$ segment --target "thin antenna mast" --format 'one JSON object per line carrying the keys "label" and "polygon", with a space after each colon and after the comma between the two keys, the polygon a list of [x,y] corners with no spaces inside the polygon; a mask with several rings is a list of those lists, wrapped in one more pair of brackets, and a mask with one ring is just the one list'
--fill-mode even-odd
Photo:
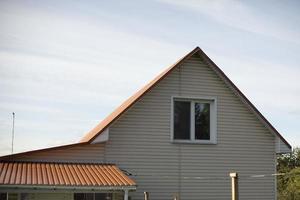
{"label": "thin antenna mast", "polygon": [[12,133],[12,148],[11,152],[13,155],[14,145],[14,130],[15,118],[15,114],[13,111],[12,116],[13,114],[13,120]]}

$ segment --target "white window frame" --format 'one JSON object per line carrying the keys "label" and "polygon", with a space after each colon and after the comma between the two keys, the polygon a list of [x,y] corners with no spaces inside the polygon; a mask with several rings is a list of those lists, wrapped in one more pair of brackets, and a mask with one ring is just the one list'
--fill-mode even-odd
{"label": "white window frame", "polygon": [[[171,118],[170,127],[171,142],[174,143],[184,143],[203,144],[217,144],[217,97],[205,96],[190,97],[184,96],[172,96],[171,99]],[[190,134],[190,138],[189,140],[183,139],[174,139],[174,101],[187,101],[191,102],[191,115]],[[209,103],[210,105],[210,140],[205,140],[195,139],[195,114],[194,116],[195,103]]]}

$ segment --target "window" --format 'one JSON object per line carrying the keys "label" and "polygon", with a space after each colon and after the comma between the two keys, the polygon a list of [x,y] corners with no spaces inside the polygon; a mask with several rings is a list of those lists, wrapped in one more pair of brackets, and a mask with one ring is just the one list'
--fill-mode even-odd
{"label": "window", "polygon": [[216,143],[216,99],[214,98],[180,98],[173,98],[172,115],[172,138],[174,142],[178,141],[183,142],[206,143]]}
{"label": "window", "polygon": [[17,193],[7,193],[7,199],[10,200],[18,200],[19,198],[19,194]]}
{"label": "window", "polygon": [[112,194],[110,193],[74,193],[74,200],[111,200],[112,198]]}
{"label": "window", "polygon": [[7,200],[7,193],[0,193],[0,200]]}

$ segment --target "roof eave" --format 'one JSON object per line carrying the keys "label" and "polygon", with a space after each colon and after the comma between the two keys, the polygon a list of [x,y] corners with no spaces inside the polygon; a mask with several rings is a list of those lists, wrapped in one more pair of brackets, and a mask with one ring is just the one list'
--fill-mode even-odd
{"label": "roof eave", "polygon": [[108,186],[75,186],[69,185],[71,186],[50,185],[0,185],[0,192],[2,191],[6,191],[10,190],[14,191],[19,190],[47,190],[59,192],[64,191],[68,191],[72,192],[77,191],[104,191],[123,190],[136,190],[137,185],[132,185],[128,186],[124,185],[125,186],[112,186],[114,185]]}

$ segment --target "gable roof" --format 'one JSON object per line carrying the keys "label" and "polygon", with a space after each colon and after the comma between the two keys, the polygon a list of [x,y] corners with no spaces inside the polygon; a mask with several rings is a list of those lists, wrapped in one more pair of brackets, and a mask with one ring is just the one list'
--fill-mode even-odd
{"label": "gable roof", "polygon": [[275,135],[276,135],[291,149],[292,147],[272,125],[258,110],[247,98],[235,85],[216,64],[198,47],[197,47],[175,63],[160,74],[150,82],[128,99],[116,109],[95,127],[84,136],[80,141],[81,142],[86,143],[84,142],[90,143],[107,128],[115,121],[145,94],[178,66],[194,55],[198,54],[203,60],[225,83],[239,98],[258,118],[265,126],[265,127]]}
{"label": "gable roof", "polygon": [[0,160],[10,159],[17,155],[17,156],[31,154],[36,152],[53,150],[69,148],[74,146],[90,144],[107,128],[114,122],[136,102],[140,99],[150,90],[156,85],[165,77],[170,73],[178,66],[179,66],[194,55],[199,55],[203,60],[225,83],[239,98],[256,116],[264,125],[270,132],[277,136],[291,149],[292,147],[262,114],[258,110],[247,98],[234,84],[216,64],[198,47],[194,49],[174,64],[165,70],[141,89],[123,103],[102,121],[95,127],[90,131],[77,143],[36,150],[13,154],[0,157]]}

